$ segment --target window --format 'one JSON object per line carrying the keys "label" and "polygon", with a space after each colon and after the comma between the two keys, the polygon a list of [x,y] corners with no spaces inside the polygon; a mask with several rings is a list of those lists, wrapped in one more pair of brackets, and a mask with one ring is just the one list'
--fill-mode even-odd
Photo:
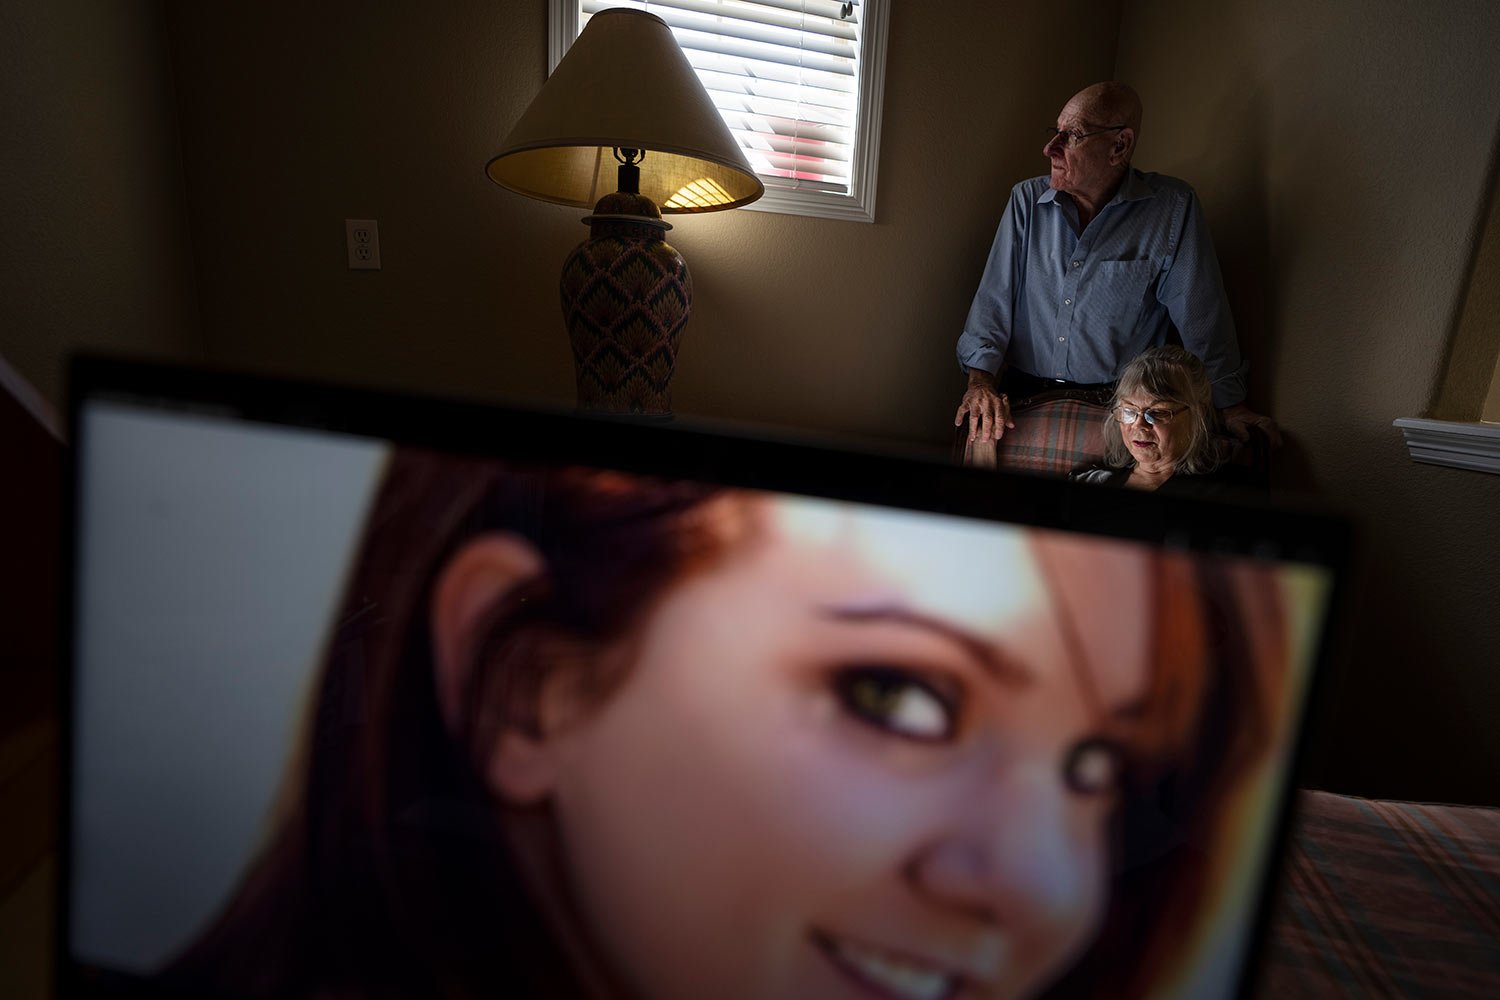
{"label": "window", "polygon": [[549,74],[592,14],[607,8],[625,6],[649,11],[666,21],[766,188],[766,195],[747,209],[860,221],[873,221],[883,85],[887,0],[551,0]]}

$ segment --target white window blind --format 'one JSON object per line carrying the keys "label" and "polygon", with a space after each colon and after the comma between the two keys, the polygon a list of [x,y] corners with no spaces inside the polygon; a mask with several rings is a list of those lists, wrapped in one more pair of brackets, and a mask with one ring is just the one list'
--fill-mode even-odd
{"label": "white window blind", "polygon": [[885,0],[552,0],[552,68],[593,14],[614,6],[647,10],[667,23],[766,188],[766,195],[748,208],[873,222],[884,55]]}

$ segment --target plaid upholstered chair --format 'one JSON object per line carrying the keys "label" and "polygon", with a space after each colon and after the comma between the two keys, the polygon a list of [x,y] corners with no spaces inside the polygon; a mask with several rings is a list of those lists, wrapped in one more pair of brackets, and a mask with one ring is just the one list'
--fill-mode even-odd
{"label": "plaid upholstered chair", "polygon": [[1074,470],[1103,460],[1102,423],[1108,412],[1108,398],[1076,398],[1058,394],[1043,394],[1018,403],[1011,412],[1015,424],[998,443],[990,441],[968,442],[968,422],[959,428],[955,452],[964,465],[1063,476]]}

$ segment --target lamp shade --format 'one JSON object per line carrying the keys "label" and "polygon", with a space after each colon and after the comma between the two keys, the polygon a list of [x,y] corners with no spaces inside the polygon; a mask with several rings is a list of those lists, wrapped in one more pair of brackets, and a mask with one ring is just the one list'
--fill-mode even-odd
{"label": "lamp shade", "polygon": [[765,191],[664,20],[639,10],[613,7],[594,15],[485,169],[493,181],[523,195],[565,205],[589,207],[618,187],[615,148],[642,150],[639,190],[665,213],[709,212],[739,207],[758,199]]}

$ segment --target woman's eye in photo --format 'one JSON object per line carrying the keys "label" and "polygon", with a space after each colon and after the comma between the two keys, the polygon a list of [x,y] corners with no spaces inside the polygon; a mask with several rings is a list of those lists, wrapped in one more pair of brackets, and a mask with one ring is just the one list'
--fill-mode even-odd
{"label": "woman's eye in photo", "polygon": [[1076,793],[1084,795],[1110,794],[1118,790],[1123,783],[1127,765],[1126,754],[1120,744],[1112,740],[1097,737],[1080,741],[1071,747],[1064,762],[1064,777],[1069,788]]}
{"label": "woman's eye in photo", "polygon": [[835,690],[846,708],[862,721],[892,733],[915,740],[939,741],[952,737],[956,722],[956,709],[950,698],[938,693],[931,684],[905,669],[880,666],[862,666],[843,669],[835,678]]}

